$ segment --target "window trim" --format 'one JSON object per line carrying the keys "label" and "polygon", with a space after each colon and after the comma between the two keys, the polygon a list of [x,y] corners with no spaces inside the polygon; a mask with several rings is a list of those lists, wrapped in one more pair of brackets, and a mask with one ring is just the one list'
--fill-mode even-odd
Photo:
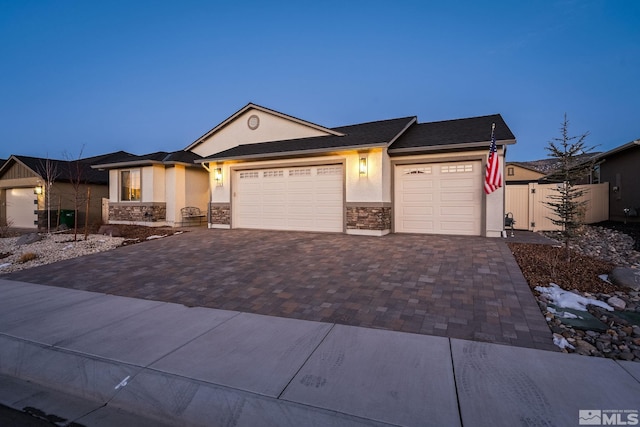
{"label": "window trim", "polygon": [[[119,202],[130,203],[137,203],[142,202],[142,168],[133,168],[131,169],[119,169],[118,180],[119,184],[118,189],[118,198]],[[140,194],[138,199],[125,199],[123,196],[123,175],[126,171],[131,174],[133,172],[137,172],[139,176],[139,190]],[[129,193],[131,194],[131,189],[129,189]]]}

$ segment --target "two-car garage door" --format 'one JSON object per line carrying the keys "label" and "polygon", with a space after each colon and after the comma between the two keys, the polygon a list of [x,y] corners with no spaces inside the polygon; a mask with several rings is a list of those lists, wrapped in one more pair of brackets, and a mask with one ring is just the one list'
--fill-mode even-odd
{"label": "two-car garage door", "polygon": [[395,194],[394,209],[394,224],[396,232],[467,235],[481,235],[482,177],[481,161],[468,161],[470,162],[436,163],[395,166],[394,187]]}
{"label": "two-car garage door", "polygon": [[[244,170],[234,172],[232,211],[234,228],[342,232],[344,228],[344,172],[342,164],[330,165]],[[480,161],[395,165],[393,218],[395,232],[439,234],[480,235],[482,220],[482,170]]]}
{"label": "two-car garage door", "polygon": [[247,228],[285,230],[342,232],[344,220],[343,196],[344,190],[343,165],[327,165],[235,171],[234,176],[233,198],[234,228]]}

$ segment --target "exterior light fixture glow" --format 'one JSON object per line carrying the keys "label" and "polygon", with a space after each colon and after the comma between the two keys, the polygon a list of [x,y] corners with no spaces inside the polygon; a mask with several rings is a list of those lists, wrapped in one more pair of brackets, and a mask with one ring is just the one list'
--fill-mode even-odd
{"label": "exterior light fixture glow", "polygon": [[359,175],[362,176],[366,176],[368,171],[367,161],[367,157],[365,156],[361,156],[359,159]]}
{"label": "exterior light fixture glow", "polygon": [[39,185],[34,188],[34,194],[39,195],[43,194],[43,186]]}
{"label": "exterior light fixture glow", "polygon": [[222,186],[223,178],[222,172],[222,168],[219,167],[214,169],[214,179],[216,183],[217,186]]}

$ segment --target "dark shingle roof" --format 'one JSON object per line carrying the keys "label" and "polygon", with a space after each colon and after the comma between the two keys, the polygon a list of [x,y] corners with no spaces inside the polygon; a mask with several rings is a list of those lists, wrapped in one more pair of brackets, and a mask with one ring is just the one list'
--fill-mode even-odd
{"label": "dark shingle roof", "polygon": [[384,146],[390,143],[414,121],[415,117],[400,118],[333,128],[331,129],[344,134],[344,136],[331,135],[251,144],[240,145],[208,157],[206,159],[220,159],[250,157],[260,157],[272,155],[285,155],[303,152],[330,151],[334,149],[343,149],[349,147]]}
{"label": "dark shingle roof", "polygon": [[93,163],[94,168],[113,168],[137,165],[147,165],[156,163],[182,163],[195,165],[194,161],[203,157],[195,153],[188,151],[179,150],[174,152],[168,152],[162,151],[140,155],[130,155],[125,158],[111,160],[109,159]]}
{"label": "dark shingle roof", "polygon": [[[514,162],[513,164],[545,174],[553,173],[561,167],[560,161],[556,158],[547,158],[532,161],[522,162]],[[576,165],[596,159],[602,152],[590,152],[574,156],[574,162]]]}
{"label": "dark shingle roof", "polygon": [[482,143],[490,141],[492,124],[495,123],[495,136],[497,141],[515,140],[515,137],[500,114],[484,116],[426,123],[414,125],[393,144],[389,148],[389,154],[395,150],[408,151],[412,149],[423,149],[428,147],[434,149],[446,146],[454,146],[460,144]]}
{"label": "dark shingle roof", "polygon": [[12,156],[42,177],[46,179],[46,169],[47,161],[49,161],[55,173],[55,181],[62,182],[70,182],[77,179],[79,173],[81,182],[91,184],[108,184],[108,172],[91,169],[91,166],[96,159],[103,159],[103,158],[121,161],[132,154],[120,151],[99,156],[74,160],[59,160],[17,155]]}

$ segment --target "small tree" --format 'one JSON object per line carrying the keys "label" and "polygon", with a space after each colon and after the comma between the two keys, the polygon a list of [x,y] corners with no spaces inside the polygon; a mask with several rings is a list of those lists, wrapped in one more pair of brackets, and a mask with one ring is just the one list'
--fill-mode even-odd
{"label": "small tree", "polygon": [[576,187],[576,183],[590,173],[594,162],[587,161],[580,162],[579,156],[593,150],[594,147],[586,147],[585,140],[590,132],[575,136],[569,136],[568,130],[569,122],[566,113],[560,129],[562,136],[551,139],[545,149],[549,152],[549,156],[559,160],[557,169],[550,178],[559,183],[556,189],[557,193],[549,196],[552,201],[544,202],[556,215],[552,217],[547,217],[553,224],[561,227],[561,234],[565,251],[566,262],[571,262],[570,250],[569,248],[571,239],[578,233],[583,219],[581,214],[586,202],[578,200],[584,195],[585,190]]}
{"label": "small tree", "polygon": [[[84,194],[82,190],[83,183],[85,182],[84,171],[84,166],[81,162],[82,154],[84,150],[84,145],[83,145],[78,155],[77,159],[71,159],[71,156],[65,153],[65,158],[67,159],[69,167],[69,177],[71,185],[73,189],[74,209],[74,241],[77,241],[78,227],[78,214],[84,200]],[[88,215],[88,210],[86,214]]]}
{"label": "small tree", "polygon": [[51,229],[51,225],[50,221],[51,217],[51,193],[53,185],[55,181],[59,175],[59,172],[57,168],[57,164],[52,161],[47,157],[43,165],[42,162],[40,165],[45,183],[46,187],[45,194],[45,201],[47,216],[47,233],[49,234]]}

